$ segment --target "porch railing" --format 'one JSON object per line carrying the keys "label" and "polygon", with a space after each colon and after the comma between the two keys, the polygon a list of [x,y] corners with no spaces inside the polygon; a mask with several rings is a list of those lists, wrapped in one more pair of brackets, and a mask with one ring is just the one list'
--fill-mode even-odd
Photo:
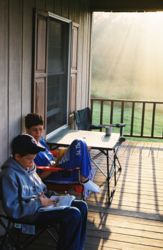
{"label": "porch railing", "polygon": [[91,98],[91,102],[92,118],[94,124],[109,124],[121,122],[126,124],[124,132],[125,136],[133,137],[150,138],[154,138],[159,139],[163,138],[163,102],[144,101],[124,100],[119,100],[95,98]]}

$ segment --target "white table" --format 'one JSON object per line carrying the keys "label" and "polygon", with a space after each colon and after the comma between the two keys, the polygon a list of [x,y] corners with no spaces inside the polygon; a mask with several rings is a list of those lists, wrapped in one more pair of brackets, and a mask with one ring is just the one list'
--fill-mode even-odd
{"label": "white table", "polygon": [[[118,133],[112,133],[111,136],[105,136],[104,132],[87,131],[81,130],[76,130],[68,129],[68,128],[63,130],[47,140],[48,144],[52,146],[54,146],[54,145],[58,147],[62,146],[67,147],[76,139],[81,139],[86,141],[88,147],[99,150],[106,156],[107,172],[106,181],[107,179],[108,197],[108,203],[110,206],[115,189],[116,183],[117,185],[116,170],[116,161],[117,159],[119,164],[119,161],[117,157],[117,149],[120,136],[120,134]],[[110,182],[113,175],[114,177],[114,187],[111,191],[110,189]],[[109,157],[109,156],[109,151],[112,151],[113,155],[113,159],[111,163]],[[121,171],[121,166],[117,169]]]}

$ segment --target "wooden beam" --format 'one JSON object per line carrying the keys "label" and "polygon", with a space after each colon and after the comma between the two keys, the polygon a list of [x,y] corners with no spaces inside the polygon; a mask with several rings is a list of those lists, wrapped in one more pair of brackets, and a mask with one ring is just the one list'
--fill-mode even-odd
{"label": "wooden beam", "polygon": [[138,11],[159,11],[163,10],[163,1],[161,0],[134,0],[112,0],[90,0],[90,4],[92,12],[93,11],[108,11],[119,12]]}

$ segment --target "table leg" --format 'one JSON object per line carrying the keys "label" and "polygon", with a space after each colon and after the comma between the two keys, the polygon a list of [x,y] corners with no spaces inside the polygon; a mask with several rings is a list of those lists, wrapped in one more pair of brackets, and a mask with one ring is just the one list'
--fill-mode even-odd
{"label": "table leg", "polygon": [[113,157],[113,162],[114,176],[114,187],[115,187],[117,182],[116,175],[116,153],[114,148],[113,152],[114,156]]}
{"label": "table leg", "polygon": [[107,182],[107,186],[108,198],[108,204],[110,207],[111,202],[110,191],[110,173],[109,158],[109,152],[110,151],[106,150],[106,154],[107,166],[107,180],[106,178]]}

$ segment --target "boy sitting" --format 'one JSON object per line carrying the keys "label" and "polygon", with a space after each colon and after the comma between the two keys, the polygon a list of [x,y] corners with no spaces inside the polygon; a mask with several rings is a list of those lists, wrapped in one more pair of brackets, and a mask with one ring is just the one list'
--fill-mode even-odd
{"label": "boy sitting", "polygon": [[2,185],[2,202],[4,210],[8,216],[22,223],[31,223],[37,225],[49,225],[60,224],[59,240],[57,246],[57,250],[82,250],[84,246],[87,218],[87,204],[83,201],[76,200],[72,201],[71,206],[63,209],[55,210],[49,210],[42,211],[39,209],[53,204],[55,208],[55,202],[49,199],[46,195],[46,187],[37,174],[34,162],[37,153],[45,151],[45,148],[38,144],[32,136],[24,134],[25,135],[19,135],[15,137],[12,143],[12,156],[2,167],[1,177]]}

